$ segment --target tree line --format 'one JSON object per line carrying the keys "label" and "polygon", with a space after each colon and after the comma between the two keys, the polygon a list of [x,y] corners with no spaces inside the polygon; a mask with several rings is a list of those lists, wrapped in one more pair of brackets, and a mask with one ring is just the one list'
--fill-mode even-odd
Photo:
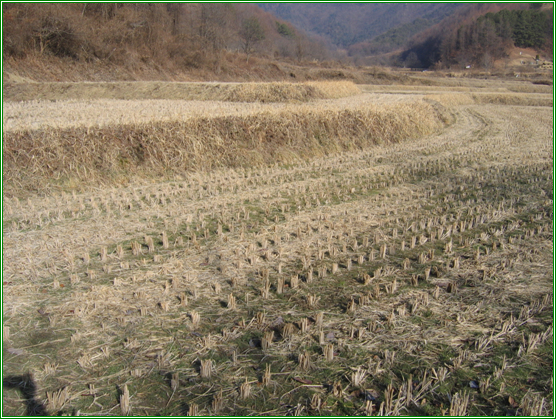
{"label": "tree line", "polygon": [[91,61],[104,60],[119,64],[128,64],[135,61],[166,63],[182,67],[208,67],[218,72],[226,53],[244,54],[247,60],[253,54],[259,54],[269,58],[290,58],[295,60],[318,59],[323,60],[329,58],[330,52],[325,42],[317,37],[311,37],[296,28],[251,4],[210,3],[3,3],[3,57],[20,58],[31,54],[53,56],[67,59]]}
{"label": "tree line", "polygon": [[487,13],[478,17],[469,23],[461,25],[450,31],[439,31],[414,44],[400,56],[400,64],[412,67],[430,67],[435,65],[439,67],[463,66],[472,66],[481,67],[486,69],[491,68],[495,60],[506,57],[508,48],[515,46],[519,47],[552,50],[553,17],[551,12],[533,8],[529,10],[502,10],[496,13]]}

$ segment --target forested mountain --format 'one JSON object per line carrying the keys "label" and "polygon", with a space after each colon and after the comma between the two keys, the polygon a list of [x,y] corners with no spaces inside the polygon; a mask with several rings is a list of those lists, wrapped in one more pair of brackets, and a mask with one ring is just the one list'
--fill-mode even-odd
{"label": "forested mountain", "polygon": [[435,8],[430,12],[407,23],[392,28],[368,41],[364,41],[350,46],[348,50],[349,55],[354,57],[369,56],[393,51],[403,46],[415,35],[427,29],[441,21],[452,14],[456,9],[461,9],[460,4],[443,4],[442,7]]}
{"label": "forested mountain", "polygon": [[[361,43],[364,44],[349,50],[354,55],[365,49],[365,43],[379,43],[386,42],[398,47],[412,35],[438,22],[465,5],[458,3],[258,3],[260,7],[287,21],[291,22],[300,29],[323,36],[336,46],[347,49]],[[382,39],[372,39],[384,34]]]}
{"label": "forested mountain", "polygon": [[156,68],[159,73],[170,74],[196,72],[207,77],[227,72],[232,77],[253,74],[248,62],[252,56],[272,60],[288,60],[298,62],[341,60],[345,63],[398,65],[414,67],[480,65],[486,68],[506,53],[507,48],[518,46],[550,49],[552,44],[552,8],[546,3],[354,3],[262,3],[258,5],[242,3],[25,3],[3,3],[3,58],[8,65],[16,60],[28,59],[22,69],[34,64],[37,69],[47,61],[62,68],[62,62],[99,65],[106,64],[114,68],[126,68],[129,75],[139,68],[145,69]]}
{"label": "forested mountain", "polygon": [[505,57],[511,47],[532,48],[545,51],[551,56],[553,36],[553,7],[544,7],[539,3],[535,4],[487,5],[466,9],[465,14],[452,16],[434,27],[414,37],[408,47],[400,56],[400,63],[413,67],[428,67],[473,66],[488,69],[492,67],[495,60]]}
{"label": "forested mountain", "polygon": [[260,3],[260,7],[310,33],[318,34],[343,51],[356,64],[384,64],[415,67],[466,65],[480,65],[487,68],[497,59],[503,57],[507,49],[514,46],[541,48],[550,48],[552,35],[552,14],[546,10],[548,4],[538,3]]}
{"label": "forested mountain", "polygon": [[54,57],[83,62],[107,62],[129,66],[135,63],[153,62],[164,68],[196,68],[205,67],[217,71],[222,67],[224,54],[250,55],[256,52],[269,58],[288,58],[299,60],[328,58],[328,51],[323,40],[315,36],[308,36],[290,23],[276,17],[252,4],[214,3],[3,3],[3,57],[18,59],[32,55],[38,57]]}

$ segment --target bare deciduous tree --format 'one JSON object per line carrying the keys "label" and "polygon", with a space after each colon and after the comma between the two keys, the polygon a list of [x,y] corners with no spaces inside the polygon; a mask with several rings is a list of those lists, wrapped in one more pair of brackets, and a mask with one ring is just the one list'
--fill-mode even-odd
{"label": "bare deciduous tree", "polygon": [[255,46],[261,41],[265,39],[265,32],[263,28],[260,23],[259,19],[255,17],[251,17],[244,20],[241,27],[239,34],[242,41],[243,52],[247,55],[247,62],[249,59],[250,54],[254,52]]}

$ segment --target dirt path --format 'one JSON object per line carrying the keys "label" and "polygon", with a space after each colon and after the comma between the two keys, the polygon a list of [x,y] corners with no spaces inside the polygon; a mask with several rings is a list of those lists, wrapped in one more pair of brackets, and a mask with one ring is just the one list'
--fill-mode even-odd
{"label": "dirt path", "polygon": [[[454,108],[456,122],[437,136],[286,167],[190,174],[185,181],[19,200],[4,199],[3,263],[5,339],[4,376],[17,377],[31,371],[38,389],[37,398],[47,401],[46,392],[67,388],[60,401],[50,394],[49,412],[79,410],[84,414],[119,414],[120,389],[129,387],[133,414],[183,414],[196,405],[203,414],[303,413],[355,414],[374,411],[364,397],[385,413],[436,414],[459,407],[445,395],[469,394],[469,381],[478,382],[465,411],[477,415],[505,414],[518,407],[523,412],[552,392],[544,380],[518,376],[517,371],[541,371],[553,363],[540,355],[551,351],[552,267],[552,108],[473,105]],[[33,112],[51,116],[35,123],[70,123],[68,113],[56,104],[31,103],[25,109],[3,108],[11,130],[27,124]],[[125,105],[137,119],[147,106],[154,118],[163,118],[165,106],[173,106],[177,115],[200,105],[151,101]],[[114,110],[120,102],[72,102],[73,110],[99,109],[107,124],[121,118]],[[11,414],[24,414],[25,407],[15,392],[6,394],[3,408]],[[216,112],[252,112],[249,104],[206,104]],[[362,94],[357,100],[383,102],[405,100],[405,95]],[[354,98],[298,106],[350,106]],[[336,355],[333,361],[324,359],[329,344]],[[270,383],[263,378],[266,363],[271,363]],[[363,384],[356,384],[353,371],[364,373]],[[201,364],[212,361],[211,378]],[[252,396],[245,396],[244,382],[250,383]],[[222,389],[223,406],[213,403]],[[547,399],[542,414],[553,411]],[[523,383],[532,389],[523,397]]]}

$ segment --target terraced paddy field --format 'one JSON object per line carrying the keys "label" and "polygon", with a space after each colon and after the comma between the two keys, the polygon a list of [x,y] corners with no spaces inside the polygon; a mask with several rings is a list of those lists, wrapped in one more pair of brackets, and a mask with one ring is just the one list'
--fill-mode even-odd
{"label": "terraced paddy field", "polygon": [[480,86],[342,86],[316,86],[318,93],[297,87],[264,88],[264,103],[251,93],[236,100],[208,95],[178,99],[66,99],[4,102],[3,187],[3,413],[10,416],[35,413],[96,415],[310,415],[553,415],[553,111],[551,86],[481,82]]}

